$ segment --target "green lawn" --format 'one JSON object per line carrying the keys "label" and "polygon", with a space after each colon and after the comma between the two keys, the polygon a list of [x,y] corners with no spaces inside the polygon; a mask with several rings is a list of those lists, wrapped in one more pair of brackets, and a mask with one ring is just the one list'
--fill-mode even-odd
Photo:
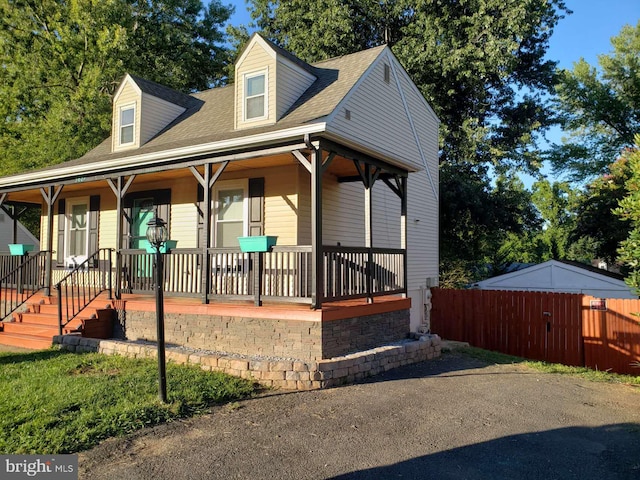
{"label": "green lawn", "polygon": [[0,353],[0,454],[39,454],[70,453],[88,449],[104,439],[132,432],[141,428],[207,411],[212,405],[236,400],[252,395],[255,390],[252,382],[216,372],[206,372],[196,367],[171,364],[167,364],[168,404],[163,404],[158,400],[157,361],[127,358],[90,353],[81,354],[52,350],[29,353]]}
{"label": "green lawn", "polygon": [[561,374],[578,376],[586,379],[592,381],[614,383],[621,383],[636,386],[640,386],[640,368],[638,376],[618,374],[595,370],[584,367],[580,367],[568,366],[560,364],[549,363],[542,361],[530,360],[493,351],[485,350],[474,347],[466,347],[459,350],[461,352],[489,363],[502,364],[519,363],[528,367],[547,373]]}

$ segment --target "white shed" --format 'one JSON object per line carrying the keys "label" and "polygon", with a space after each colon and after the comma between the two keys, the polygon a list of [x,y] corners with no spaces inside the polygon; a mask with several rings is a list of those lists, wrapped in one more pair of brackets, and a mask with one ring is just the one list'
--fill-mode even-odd
{"label": "white shed", "polygon": [[473,288],[488,290],[546,291],[560,293],[579,293],[601,298],[624,298],[637,299],[638,297],[624,281],[622,275],[575,262],[552,260],[546,262],[474,283]]}

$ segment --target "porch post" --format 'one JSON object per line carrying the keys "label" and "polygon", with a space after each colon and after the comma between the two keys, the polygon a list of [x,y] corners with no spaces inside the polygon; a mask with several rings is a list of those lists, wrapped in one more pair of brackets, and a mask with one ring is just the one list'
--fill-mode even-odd
{"label": "porch post", "polygon": [[11,218],[13,222],[12,227],[13,227],[12,232],[12,243],[17,244],[18,216],[16,213],[16,208],[14,205],[12,208],[12,215],[9,217]]}
{"label": "porch post", "polygon": [[365,165],[365,176],[364,180],[365,194],[365,247],[367,248],[366,279],[366,283],[367,303],[373,303],[373,298],[372,294],[373,288],[373,266],[372,249],[373,243],[372,239],[373,231],[372,198],[372,193],[373,181],[371,169],[371,165],[367,162]]}
{"label": "porch post", "polygon": [[323,287],[324,282],[323,267],[322,233],[322,150],[313,147],[311,154],[311,194],[312,252],[312,308],[316,309],[321,308],[324,290]]}
{"label": "porch post", "polygon": [[211,164],[204,165],[204,183],[203,188],[204,192],[203,201],[203,224],[204,236],[202,245],[203,251],[203,263],[202,278],[203,276],[202,286],[203,292],[202,303],[207,304],[209,303],[208,295],[211,287],[211,264],[209,254],[209,249],[211,245],[211,228],[210,224],[211,220],[211,172],[212,168]]}
{"label": "porch post", "polygon": [[202,244],[203,255],[202,274],[203,303],[209,303],[208,296],[211,285],[211,264],[208,251],[211,246],[211,192],[214,185],[229,164],[229,159],[219,164],[219,166],[212,175],[212,163],[208,163],[204,164],[204,176],[193,166],[188,167],[203,189],[203,220],[204,240]]}
{"label": "porch post", "polygon": [[131,175],[125,184],[123,185],[124,176],[117,177],[115,185],[112,179],[107,179],[107,182],[116,197],[116,262],[115,273],[116,277],[115,281],[116,299],[121,299],[122,279],[122,272],[121,249],[123,248],[122,241],[122,231],[123,209],[122,201],[126,193],[137,175]]}
{"label": "porch post", "polygon": [[[45,285],[44,292],[46,296],[51,296],[52,264],[53,232],[53,207],[63,187],[62,185],[55,189],[55,191],[53,185],[46,188],[41,188],[40,190],[44,200],[47,205],[47,245],[45,269]],[[62,248],[64,247],[58,244],[58,248]]]}
{"label": "porch post", "polygon": [[116,198],[116,269],[115,273],[116,277],[115,281],[116,289],[116,293],[115,295],[116,299],[121,299],[122,281],[122,263],[121,259],[122,239],[122,219],[123,215],[122,198],[123,195],[122,190],[123,189],[122,182],[122,177],[118,177],[116,191],[114,191]]}
{"label": "porch post", "polygon": [[400,187],[402,192],[401,201],[401,249],[404,250],[403,259],[403,284],[405,292],[402,294],[403,298],[407,298],[408,286],[408,274],[407,270],[408,264],[407,239],[407,208],[408,204],[407,183],[407,177],[400,177]]}

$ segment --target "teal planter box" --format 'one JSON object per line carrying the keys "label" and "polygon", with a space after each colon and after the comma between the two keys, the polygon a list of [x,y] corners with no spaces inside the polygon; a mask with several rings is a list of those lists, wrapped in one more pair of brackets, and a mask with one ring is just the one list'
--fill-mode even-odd
{"label": "teal planter box", "polygon": [[8,244],[11,256],[12,255],[23,255],[33,250],[34,249],[34,245],[30,244]]}
{"label": "teal planter box", "polygon": [[267,252],[275,245],[277,240],[277,236],[252,236],[248,237],[238,237],[240,248],[242,252]]}
{"label": "teal planter box", "polygon": [[[160,253],[169,253],[173,249],[175,249],[177,244],[177,240],[168,240],[163,243],[160,249]],[[142,240],[142,244],[147,253],[155,253],[156,249],[146,240]]]}

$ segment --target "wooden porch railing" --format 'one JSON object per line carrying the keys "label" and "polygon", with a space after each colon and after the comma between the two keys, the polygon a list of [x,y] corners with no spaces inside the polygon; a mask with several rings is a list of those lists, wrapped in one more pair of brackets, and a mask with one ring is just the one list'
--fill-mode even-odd
{"label": "wooden porch railing", "polygon": [[[202,291],[201,285],[202,253],[201,249],[173,249],[170,254],[165,255],[164,264],[164,277],[165,283],[164,292],[170,295],[181,296],[200,296]],[[154,253],[148,253],[143,249],[126,249],[119,252],[117,260],[117,267],[121,272],[121,285],[117,286],[122,293],[154,293]]]}
{"label": "wooden porch railing", "polygon": [[[25,303],[28,299],[45,286],[45,272],[46,252],[42,251],[31,255],[25,256],[18,256],[0,255],[0,264],[2,275],[0,278],[0,320],[3,320]],[[8,268],[13,265],[13,268]]]}
{"label": "wooden porch railing", "polygon": [[[210,286],[206,297],[211,300],[252,300],[258,298],[299,303],[311,303],[311,287],[311,246],[275,246],[272,251],[259,254],[242,252],[236,248],[212,248],[208,250],[210,269]],[[404,250],[394,249],[347,247],[324,247],[324,301],[368,297],[405,292],[404,277]],[[198,249],[175,249],[165,256],[164,269],[164,291],[167,295],[180,296],[203,296],[202,251]],[[121,250],[118,259],[118,266],[122,272],[121,292],[126,293],[154,293],[153,255],[141,250]],[[256,265],[260,274],[256,275]]]}
{"label": "wooden porch railing", "polygon": [[113,264],[112,255],[113,249],[100,249],[89,257],[61,279],[54,287],[58,294],[58,309],[59,333],[62,334],[63,328],[104,291],[109,291],[109,298],[112,298],[112,270]]}
{"label": "wooden porch railing", "polygon": [[405,250],[397,249],[334,246],[323,246],[324,260],[324,301],[358,298],[371,298],[376,296],[402,293],[406,293],[405,276]]}

